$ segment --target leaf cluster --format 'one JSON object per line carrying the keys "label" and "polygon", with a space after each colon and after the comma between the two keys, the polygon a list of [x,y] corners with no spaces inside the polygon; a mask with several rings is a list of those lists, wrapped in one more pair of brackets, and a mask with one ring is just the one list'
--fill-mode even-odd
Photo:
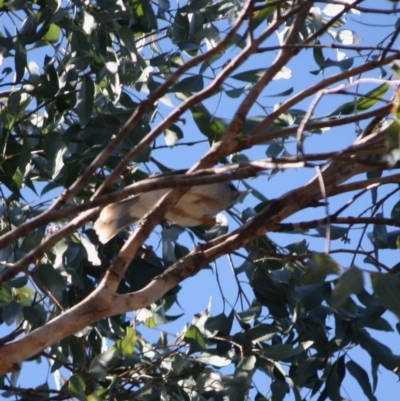
{"label": "leaf cluster", "polygon": [[[194,0],[184,4],[138,0],[82,2],[0,0],[0,15],[5,22],[0,31],[0,55],[3,62],[0,78],[0,190],[2,197],[0,243],[0,325],[7,328],[0,344],[0,372],[0,386],[2,397],[19,399],[138,400],[285,400],[289,395],[295,399],[343,400],[343,381],[353,375],[367,399],[374,401],[381,367],[397,375],[400,359],[375,333],[395,331],[388,311],[399,318],[400,265],[382,257],[383,251],[399,249],[399,215],[397,162],[399,145],[398,96],[387,69],[398,57],[395,42],[400,29],[393,23],[393,32],[377,44],[363,47],[356,32],[347,27],[349,13],[394,15],[395,9],[366,9],[360,1],[327,4],[325,10],[315,1],[272,1]],[[247,203],[227,212],[216,227],[203,226],[187,229],[170,225],[161,219],[169,200],[173,205],[188,185],[234,180],[250,192]],[[126,229],[106,245],[100,244],[91,224],[101,207],[126,196],[162,187],[175,189],[140,224],[132,237]],[[226,297],[217,273],[214,278],[220,287],[225,310],[213,316],[209,308],[194,315],[191,323],[182,328],[179,296],[185,280],[205,268],[211,271],[220,255],[228,258],[236,285]],[[47,382],[33,389],[18,382],[17,364],[30,360],[51,362],[51,370],[67,377],[59,389]],[[349,143],[337,141],[341,149],[307,153],[305,143],[339,127],[348,133]],[[278,182],[281,177],[291,190],[275,200],[265,197],[265,181]],[[301,168],[316,171],[315,178],[305,185],[286,178],[285,171]],[[298,70],[316,80],[301,90],[288,83]],[[354,347],[362,347],[372,360],[370,370],[351,357]],[[156,173],[168,173],[189,160],[193,166],[188,173],[150,179]],[[289,224],[286,219],[311,207],[317,216]],[[353,197],[342,202],[332,212],[330,203],[335,196],[350,193]],[[300,239],[282,246],[279,233],[300,235]],[[169,323],[176,335],[153,332]],[[370,206],[361,211],[358,200],[368,194]],[[377,187],[395,183],[383,197]],[[325,240],[326,250],[317,249],[315,239]],[[352,255],[347,263],[339,263],[337,255]],[[300,57],[306,57],[310,67],[307,72]],[[356,204],[355,215],[346,213]]]}

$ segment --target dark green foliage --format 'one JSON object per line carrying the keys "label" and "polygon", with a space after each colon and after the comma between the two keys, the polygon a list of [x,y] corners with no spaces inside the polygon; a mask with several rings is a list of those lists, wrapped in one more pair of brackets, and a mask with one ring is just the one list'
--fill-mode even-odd
{"label": "dark green foliage", "polygon": [[[148,143],[117,175],[110,192],[152,176],[200,159],[207,146],[221,141],[234,120],[237,133],[230,143],[239,146],[219,160],[220,166],[250,166],[254,168],[240,184],[251,192],[251,200],[242,213],[230,210],[231,219],[213,228],[203,225],[189,230],[163,225],[132,261],[118,288],[119,295],[139,292],[178,261],[190,254],[194,246],[220,237],[279,204],[268,195],[266,184],[277,183],[290,163],[315,168],[318,174],[333,160],[355,161],[343,152],[308,158],[302,147],[309,138],[322,134],[347,118],[354,117],[348,136],[362,132],[367,124],[356,116],[369,111],[367,122],[373,120],[372,133],[383,126],[390,145],[386,153],[375,156],[374,149],[363,152],[361,163],[396,170],[399,145],[398,104],[383,115],[379,110],[393,94],[391,82],[380,79],[387,75],[385,58],[397,53],[397,49],[359,50],[356,32],[345,29],[346,19],[321,16],[317,1],[307,14],[292,43],[281,48],[305,1],[255,1],[241,28],[229,35],[247,2],[198,0],[178,4],[166,0],[28,1],[0,1],[0,12],[4,26],[0,27],[0,192],[0,237],[46,213],[55,198],[75,184],[136,113],[141,113],[138,120],[65,207],[85,205],[119,164],[169,114],[168,121],[158,132],[164,135]],[[399,374],[400,357],[374,335],[378,332],[395,332],[387,311],[400,318],[400,264],[381,262],[379,251],[400,248],[399,224],[400,202],[382,208],[397,195],[398,188],[386,198],[379,195],[377,188],[370,186],[372,204],[367,212],[356,211],[358,217],[370,216],[371,221],[335,222],[346,208],[344,201],[327,220],[273,226],[275,231],[310,237],[276,243],[263,233],[254,238],[252,232],[229,256],[235,283],[227,289],[221,285],[224,309],[211,315],[210,308],[180,322],[187,303],[199,309],[196,298],[209,292],[208,285],[202,285],[182,303],[180,292],[185,283],[177,285],[153,304],[134,313],[105,317],[30,358],[36,361],[51,360],[51,373],[60,370],[66,379],[59,391],[45,380],[33,390],[18,380],[17,373],[0,377],[1,397],[13,399],[102,400],[286,400],[344,400],[343,384],[351,374],[368,400],[377,401],[375,393],[381,368]],[[97,288],[128,234],[125,230],[107,244],[100,244],[89,222],[36,256],[24,270],[0,286],[0,323],[7,343],[25,331],[32,332],[82,301]],[[32,228],[0,249],[0,276],[77,216],[72,213]],[[305,107],[297,85],[282,84],[282,80],[311,73],[316,80],[336,70],[350,74],[316,88],[307,96],[340,95],[343,101],[329,103],[329,109],[322,114],[310,96]],[[292,63],[273,73],[269,83],[280,80],[280,85],[257,94],[257,112],[235,119],[256,92],[258,83],[272,70],[276,53],[289,52],[294,56],[303,51],[310,65]],[[377,80],[370,89],[346,84],[362,75],[351,72],[365,64]],[[362,366],[351,357],[352,348],[360,346],[370,356],[371,366]],[[303,206],[317,212],[330,210],[329,200],[322,194],[320,201]],[[341,45],[352,54],[335,61],[326,54]],[[238,55],[265,32],[265,37],[235,66]],[[342,265],[335,257],[339,254],[353,253],[357,261]],[[308,243],[309,238],[328,242],[325,252]],[[263,170],[251,161],[267,157],[268,167]],[[271,115],[289,99],[288,107],[266,124]],[[291,190],[304,184],[292,179],[284,180]],[[207,280],[220,282],[207,263]],[[367,179],[379,179],[383,173],[370,170]],[[225,103],[224,116],[215,115],[219,105]],[[334,41],[325,46],[327,28]],[[203,96],[191,103],[193,93]],[[150,97],[145,113],[140,110]],[[230,35],[224,46],[214,49]],[[198,62],[187,68],[197,55]],[[189,153],[194,148],[197,160]]]}

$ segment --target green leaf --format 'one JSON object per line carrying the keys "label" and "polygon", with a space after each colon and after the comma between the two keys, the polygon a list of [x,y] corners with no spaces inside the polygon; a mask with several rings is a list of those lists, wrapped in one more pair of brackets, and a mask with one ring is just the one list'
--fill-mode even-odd
{"label": "green leaf", "polygon": [[313,345],[314,341],[307,341],[301,343],[295,348],[290,344],[278,344],[266,347],[260,351],[260,355],[265,358],[271,359],[275,361],[291,359],[292,357],[304,352]]}
{"label": "green leaf", "polygon": [[233,98],[237,98],[244,94],[246,87],[242,87],[240,88],[236,88],[228,90],[225,90],[225,92],[229,97]]}
{"label": "green leaf", "polygon": [[202,104],[198,104],[193,108],[191,109],[194,120],[196,124],[200,130],[210,141],[214,142],[219,141],[225,132],[227,125],[222,120],[217,117],[213,116]]}
{"label": "green leaf", "polygon": [[21,188],[24,181],[24,179],[26,172],[27,166],[31,159],[31,150],[28,144],[28,142],[27,138],[24,138],[20,157],[18,163],[18,167],[14,174],[13,179],[14,183],[16,184],[18,188]]}
{"label": "green leaf", "polygon": [[275,141],[267,148],[266,152],[266,156],[269,158],[278,157],[280,153],[284,150],[284,146],[279,142],[275,142]]}
{"label": "green leaf", "polygon": [[262,22],[264,22],[268,23],[268,19],[275,11],[277,7],[278,6],[274,5],[267,7],[268,3],[265,4],[266,7],[264,7],[259,11],[255,13],[254,14],[253,18],[254,22],[254,29],[258,27]]}
{"label": "green leaf", "polygon": [[39,280],[40,285],[43,285],[46,289],[54,294],[58,299],[62,298],[62,293],[66,288],[66,284],[64,279],[61,275],[52,265],[48,264],[41,264],[38,268],[36,275]]}
{"label": "green leaf", "polygon": [[272,394],[271,401],[283,401],[289,392],[289,385],[285,382],[287,381],[279,380],[275,380],[271,385],[271,390]]}
{"label": "green leaf", "polygon": [[[251,283],[257,299],[262,305],[267,306],[270,312],[274,317],[279,318],[288,317],[287,305],[288,301],[288,286],[284,284],[274,282],[269,275],[266,268],[270,264],[276,263],[274,260],[267,260],[264,268],[258,267],[256,268],[251,278]],[[272,266],[275,269],[279,266]]]}
{"label": "green leaf", "polygon": [[275,200],[269,200],[263,193],[259,191],[254,187],[250,185],[247,181],[243,181],[243,184],[245,187],[254,197],[262,202],[255,207],[254,210],[258,213],[266,207],[270,205]]}
{"label": "green leaf", "polygon": [[329,115],[327,116],[342,115],[348,115],[367,110],[377,103],[380,99],[381,100],[386,93],[389,87],[389,84],[382,84],[377,88],[372,90],[359,99],[354,102],[349,102],[342,105]]}
{"label": "green leaf", "polygon": [[32,306],[25,306],[23,309],[23,314],[24,318],[28,321],[31,326],[32,330],[43,325],[46,323],[46,313],[43,308],[42,306],[37,304],[38,305]]}
{"label": "green leaf", "polygon": [[246,330],[246,334],[250,337],[253,342],[261,342],[270,340],[275,334],[281,331],[278,327],[272,324],[259,324],[248,330]]}
{"label": "green leaf", "polygon": [[366,234],[373,244],[376,249],[398,249],[399,247],[400,230],[396,230],[388,232],[386,230],[386,226],[375,225],[372,233]]}
{"label": "green leaf", "polygon": [[372,359],[371,364],[371,368],[372,384],[373,392],[375,392],[377,387],[378,381],[378,374],[379,364],[376,360]]}
{"label": "green leaf", "polygon": [[133,31],[139,33],[145,33],[150,32],[153,30],[157,30],[157,19],[155,15],[154,11],[149,0],[131,0],[130,4],[132,13],[132,21],[130,26]]}
{"label": "green leaf", "polygon": [[19,91],[13,91],[8,98],[7,103],[7,107],[11,114],[15,116],[17,116],[22,110],[20,109],[21,97],[21,92]]}
{"label": "green leaf", "polygon": [[44,152],[48,160],[54,165],[55,161],[56,155],[60,148],[60,144],[61,138],[60,134],[56,132],[50,132],[43,136],[42,144]]}
{"label": "green leaf", "polygon": [[183,314],[175,315],[167,315],[163,313],[152,312],[150,317],[146,318],[144,322],[148,328],[154,328],[162,324],[167,324],[172,322],[180,318]]}
{"label": "green leaf", "polygon": [[232,363],[232,359],[224,355],[220,356],[215,354],[219,351],[213,352],[215,350],[210,350],[210,352],[202,352],[197,358],[196,356],[196,361],[197,361],[204,364],[208,364],[219,368],[227,366]]}
{"label": "green leaf", "polygon": [[99,266],[101,265],[101,261],[98,254],[98,250],[96,248],[89,240],[79,233],[75,233],[73,236],[74,241],[76,238],[83,246],[84,247],[87,254],[88,261],[92,263],[95,266]]}
{"label": "green leaf", "polygon": [[373,394],[371,386],[367,372],[358,364],[355,361],[351,360],[346,363],[346,365],[347,369],[350,373],[356,380],[365,394],[369,401],[377,401],[376,397]]}
{"label": "green leaf", "polygon": [[[55,156],[52,174],[52,179],[56,179],[58,177],[62,170],[64,166],[64,159],[63,157],[68,151],[67,147],[64,146],[59,149],[58,150]],[[43,189],[42,194],[46,193]]]}
{"label": "green leaf", "polygon": [[21,303],[12,301],[3,309],[2,313],[2,317],[4,321],[8,326],[12,325],[17,317],[21,310]]}
{"label": "green leaf", "polygon": [[400,220],[400,201],[398,201],[394,206],[392,209],[391,214],[391,218],[396,220]]}
{"label": "green leaf", "polygon": [[84,366],[86,367],[87,358],[85,344],[83,340],[82,342],[82,339],[74,335],[69,337],[69,346],[70,354],[73,358],[74,364],[78,365],[82,367]]}
{"label": "green leaf", "polygon": [[119,358],[119,353],[115,348],[111,348],[105,352],[101,354],[96,356],[91,362],[89,368],[89,372],[96,380],[103,381],[106,377],[108,370],[108,366],[117,358]]}
{"label": "green leaf", "polygon": [[187,39],[188,38],[189,30],[189,20],[187,15],[183,13],[181,9],[178,8],[176,12],[174,20],[172,26],[170,30],[170,35],[171,39],[174,44],[177,44]]}
{"label": "green leaf", "polygon": [[193,1],[181,8],[181,12],[186,15],[188,13],[194,13],[199,11],[204,8],[212,2],[212,0],[193,0]]}
{"label": "green leaf", "polygon": [[120,340],[119,340],[115,343],[114,347],[123,354],[127,355],[131,355],[134,351],[136,339],[136,334],[135,330],[131,327],[127,327],[126,330],[126,334],[124,338]]}
{"label": "green leaf", "polygon": [[14,58],[15,66],[15,82],[17,83],[21,81],[24,75],[26,66],[27,66],[27,53],[25,48],[20,39],[15,42],[15,60]]}
{"label": "green leaf", "polygon": [[395,161],[396,159],[397,161],[397,156],[395,151],[399,149],[400,147],[400,124],[397,118],[390,123],[390,125],[385,128],[384,132],[386,135],[388,140],[389,146],[389,150],[392,151],[392,155]]}
{"label": "green leaf", "polygon": [[397,315],[398,318],[400,318],[400,277],[395,276],[387,274],[371,274],[371,281],[374,289],[374,293],[379,299],[382,304],[383,305]]}
{"label": "green leaf", "polygon": [[[394,331],[392,326],[388,321],[381,317],[376,318],[373,322],[369,323],[366,327],[368,327],[372,329],[377,330],[388,332],[392,332]],[[386,311],[386,307],[384,310]]]}
{"label": "green leaf", "polygon": [[[11,287],[16,288],[21,288],[25,286],[27,284],[28,280],[28,275],[24,275],[22,276],[16,277],[8,281],[8,285]],[[0,303],[1,305],[1,300]]]}
{"label": "green leaf", "polygon": [[206,347],[206,343],[203,336],[200,331],[195,325],[191,325],[188,330],[187,329],[184,336],[184,340],[188,343],[197,345],[201,349],[205,349]]}
{"label": "green leaf", "polygon": [[324,282],[319,282],[310,285],[296,286],[294,292],[293,297],[297,302],[301,303],[301,307],[306,311],[311,310],[319,306],[322,302],[327,300],[331,294],[331,287],[330,283]]}
{"label": "green leaf", "polygon": [[260,68],[262,69],[258,69],[250,70],[240,73],[234,75],[233,74],[231,78],[242,81],[253,83],[257,82],[265,73],[268,70],[265,68]]}
{"label": "green leaf", "polygon": [[298,367],[295,372],[294,381],[298,386],[303,387],[309,378],[315,377],[317,371],[323,368],[326,364],[326,358],[324,357],[312,356],[305,359],[300,362]]}
{"label": "green leaf", "polygon": [[70,391],[71,395],[75,397],[80,401],[86,401],[86,397],[85,392],[86,386],[85,381],[82,375],[78,374],[75,374],[69,379],[68,384],[68,390]]}
{"label": "green leaf", "polygon": [[254,374],[256,367],[257,358],[253,355],[249,356],[246,356],[240,359],[234,374],[234,381],[242,390],[247,390],[251,383],[253,374]]}
{"label": "green leaf", "polygon": [[[329,234],[330,234],[329,238],[332,240],[342,239],[347,237],[348,232],[348,228],[340,227],[341,226],[330,225],[329,228]],[[314,229],[318,232],[318,236],[321,237],[326,238],[327,234],[328,227],[326,226],[321,226]],[[314,236],[316,235],[312,235],[310,236]]]}
{"label": "green leaf", "polygon": [[352,57],[346,58],[339,60],[333,60],[328,57],[329,58],[326,58],[323,64],[319,70],[310,71],[311,74],[316,75],[320,74],[323,71],[327,68],[332,67],[337,67],[344,71],[348,70],[353,66],[354,62],[354,58]]}
{"label": "green leaf", "polygon": [[59,26],[55,24],[50,24],[46,33],[42,38],[44,40],[53,43],[58,41],[60,37],[61,33],[61,30]]}
{"label": "green leaf", "polygon": [[329,256],[324,254],[314,253],[310,262],[309,263],[305,273],[300,278],[301,283],[305,285],[317,283],[325,280],[326,277],[331,274],[339,274],[340,270],[338,264]]}
{"label": "green leaf", "polygon": [[284,247],[292,254],[296,254],[299,255],[304,254],[308,252],[308,244],[306,240],[305,239],[301,240],[301,241],[290,244]]}
{"label": "green leaf", "polygon": [[178,143],[184,136],[183,131],[176,124],[172,124],[170,127],[165,130],[164,137],[166,144],[168,147],[172,147]]}
{"label": "green leaf", "polygon": [[203,77],[202,75],[198,75],[196,76],[188,77],[183,79],[172,87],[169,91],[172,92],[197,92],[201,91],[204,87],[204,82]]}
{"label": "green leaf", "polygon": [[[267,98],[273,97],[277,97],[288,96],[293,93],[294,89],[293,87],[290,88],[281,92],[268,95],[263,96],[265,97],[269,97]],[[280,117],[282,117],[281,115]]]}
{"label": "green leaf", "polygon": [[241,322],[249,324],[251,322],[255,319],[259,317],[261,313],[262,307],[260,304],[257,303],[245,310],[236,314],[236,316],[239,321],[239,323]]}
{"label": "green leaf", "polygon": [[[138,56],[137,55],[137,51],[135,43],[134,36],[129,26],[123,26],[119,27],[118,32],[119,37],[122,44],[130,54],[130,57],[132,61],[136,61]],[[152,63],[153,59],[151,59],[149,64],[153,65]]]}
{"label": "green leaf", "polygon": [[[325,62],[325,58],[321,47],[316,46],[314,47],[313,48],[313,53],[314,59],[318,66],[321,67],[323,66]],[[316,45],[320,45],[321,43],[317,40],[315,43]]]}
{"label": "green leaf", "polygon": [[344,361],[345,355],[343,355],[334,363],[330,372],[327,382],[326,387],[327,393],[329,397],[332,401],[343,401],[343,397],[341,396],[340,391],[341,384],[345,374]]}
{"label": "green leaf", "polygon": [[205,324],[205,328],[213,334],[211,335],[227,336],[230,334],[232,327],[234,315],[234,310],[227,316],[223,313],[216,316],[210,317],[207,320]]}
{"label": "green leaf", "polygon": [[335,308],[339,308],[344,305],[348,298],[350,294],[356,294],[361,292],[364,288],[363,277],[362,273],[358,268],[352,267],[343,273],[336,284],[331,299],[331,305]]}
{"label": "green leaf", "polygon": [[374,339],[367,331],[364,330],[360,333],[361,337],[360,344],[362,348],[366,350],[370,355],[372,359],[372,363],[376,364],[380,364],[389,370],[394,371],[399,369],[400,356],[393,354],[389,347]]}
{"label": "green leaf", "polygon": [[[231,76],[231,78],[242,81],[253,83],[257,82],[266,72],[269,69],[265,68],[260,68],[262,69],[258,69],[250,70],[240,73]],[[290,79],[292,75],[291,71],[288,67],[283,67],[273,78],[273,80],[286,79]]]}
{"label": "green leaf", "polygon": [[81,127],[84,127],[89,122],[92,113],[95,89],[94,84],[91,78],[87,75],[85,75],[82,80],[80,91],[79,90],[76,109],[79,119]]}

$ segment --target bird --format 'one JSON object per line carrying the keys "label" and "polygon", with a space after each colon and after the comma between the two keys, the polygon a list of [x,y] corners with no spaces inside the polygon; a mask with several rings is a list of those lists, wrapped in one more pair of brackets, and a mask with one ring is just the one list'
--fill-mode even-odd
{"label": "bird", "polygon": [[[230,208],[238,201],[240,197],[248,193],[248,191],[240,191],[230,182],[222,182],[209,184],[194,186],[189,189],[165,215],[165,219],[170,223],[185,227],[194,227],[202,224],[215,225],[215,215],[222,211]],[[98,218],[94,224],[94,228],[98,236],[101,243],[105,244],[125,228],[135,223],[154,208],[156,204],[171,188],[153,190],[142,193],[128,199],[111,204],[102,209]]]}

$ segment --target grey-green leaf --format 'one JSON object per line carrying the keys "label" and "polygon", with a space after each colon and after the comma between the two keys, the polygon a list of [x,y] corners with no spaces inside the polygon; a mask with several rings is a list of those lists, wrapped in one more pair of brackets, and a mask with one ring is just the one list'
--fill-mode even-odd
{"label": "grey-green leaf", "polygon": [[266,358],[274,360],[284,360],[289,359],[305,351],[310,348],[314,341],[307,341],[301,343],[295,348],[289,344],[279,344],[273,345],[263,349],[260,353],[260,355]]}
{"label": "grey-green leaf", "polygon": [[371,280],[374,290],[375,294],[386,308],[390,310],[397,315],[398,318],[400,318],[400,277],[395,276],[387,274],[371,274]]}
{"label": "grey-green leaf", "polygon": [[93,108],[94,96],[95,91],[94,84],[91,78],[87,75],[85,75],[82,80],[81,88],[78,94],[77,108],[77,112],[79,119],[81,127],[85,127],[89,120],[90,120]]}
{"label": "grey-green leaf", "polygon": [[198,75],[196,76],[188,77],[183,79],[172,87],[169,92],[197,92],[201,91],[204,87],[204,83],[202,75]]}
{"label": "grey-green leaf", "polygon": [[272,396],[271,401],[283,401],[288,393],[289,391],[289,385],[285,382],[287,381],[280,380],[276,380],[271,384],[271,388]]}
{"label": "grey-green leaf", "polygon": [[183,131],[176,124],[172,124],[170,127],[165,130],[164,137],[166,144],[168,147],[172,147],[178,143],[184,136]]}
{"label": "grey-green leaf", "polygon": [[356,294],[361,292],[364,288],[363,277],[362,272],[358,268],[352,267],[343,273],[339,279],[332,294],[331,303],[332,307],[338,308],[344,305],[346,301],[350,294]]}
{"label": "grey-green leaf", "polygon": [[27,66],[27,54],[26,50],[24,46],[20,40],[17,40],[15,43],[15,82],[20,82],[22,79],[24,75],[26,66]]}
{"label": "grey-green leaf", "polygon": [[371,386],[367,372],[362,368],[359,364],[352,360],[351,360],[346,363],[346,365],[347,369],[350,373],[356,380],[367,397],[369,401],[377,401],[376,397],[373,394]]}

